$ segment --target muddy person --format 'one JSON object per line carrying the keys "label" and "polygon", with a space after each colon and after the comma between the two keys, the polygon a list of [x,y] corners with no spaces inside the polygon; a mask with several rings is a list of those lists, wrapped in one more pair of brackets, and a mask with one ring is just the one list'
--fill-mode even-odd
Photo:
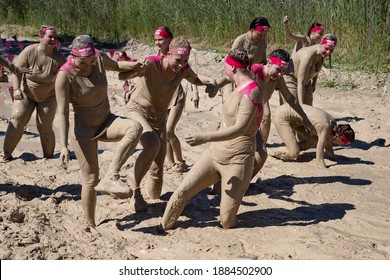
{"label": "muddy person", "polygon": [[309,134],[315,134],[315,130],[312,123],[310,121],[298,101],[286,86],[283,76],[290,62],[290,54],[285,50],[281,49],[277,49],[272,51],[266,64],[253,64],[251,67],[251,72],[255,74],[256,80],[258,82],[264,101],[264,111],[262,121],[259,132],[256,139],[256,154],[255,161],[254,176],[260,171],[266,159],[267,155],[265,146],[268,140],[271,124],[271,112],[269,104],[269,101],[272,95],[275,90],[279,91],[290,107],[302,118],[303,126]]}
{"label": "muddy person", "polygon": [[[267,63],[266,49],[267,51],[267,42],[266,37],[270,29],[270,25],[268,20],[264,17],[257,17],[251,21],[249,27],[249,31],[245,33],[238,36],[234,41],[231,49],[242,48],[246,49],[250,54],[250,64],[261,63]],[[226,76],[217,80],[217,83],[220,89],[221,88],[227,85],[230,91],[234,91],[234,85]]]}
{"label": "muddy person", "polygon": [[36,111],[36,123],[43,151],[43,158],[52,158],[54,153],[55,145],[55,135],[53,129],[53,123],[56,111],[55,84],[56,75],[61,66],[67,61],[56,49],[57,38],[57,33],[54,27],[50,26],[46,26],[40,30],[40,43],[31,45],[26,47],[13,62],[15,66],[30,69],[27,73],[13,76],[14,100],[12,107],[12,115],[6,133],[3,147],[5,160],[12,160],[12,153],[21,139],[25,128],[29,121],[35,109]]}
{"label": "muddy person", "polygon": [[[175,133],[176,127],[180,119],[183,112],[185,106],[187,93],[184,90],[182,84],[180,84],[175,95],[177,95],[173,98],[168,110],[167,125],[167,142],[166,159],[165,170],[170,171],[183,172],[188,171],[188,166],[183,158],[180,140]],[[155,45],[158,49],[158,55],[165,56],[168,54],[169,49],[169,45],[173,38],[173,34],[170,28],[166,26],[162,26],[157,28],[154,34],[154,39]]]}
{"label": "muddy person", "polygon": [[293,49],[293,53],[297,52],[299,50],[303,47],[307,47],[316,44],[320,43],[322,38],[324,34],[324,28],[323,24],[315,22],[316,23],[312,23],[306,35],[292,33],[289,27],[289,20],[288,16],[284,16],[283,23],[286,37],[296,41],[296,43]]}
{"label": "muddy person", "polygon": [[[325,150],[332,161],[336,160],[332,144],[343,145],[347,145],[353,142],[355,138],[354,130],[347,124],[337,124],[334,118],[328,113],[321,109],[307,105],[301,105],[316,130],[316,135],[308,133],[304,128],[303,120],[287,103],[275,109],[273,117],[273,122],[279,134],[286,146],[282,151],[277,151],[270,153],[271,156],[285,160],[296,160],[300,152],[312,148],[316,148],[316,155],[317,165],[322,168],[326,168],[324,157]],[[302,139],[298,142],[296,137],[296,133],[300,134]]]}
{"label": "muddy person", "polygon": [[[284,78],[291,93],[298,99],[300,104],[313,105],[313,94],[315,91],[319,72],[321,71],[325,58],[330,57],[334,51],[337,43],[337,38],[335,35],[327,34],[322,38],[321,43],[300,49],[300,50],[292,55],[289,69]],[[281,102],[284,103],[283,98]]]}
{"label": "muddy person", "polygon": [[[269,101],[274,91],[277,90],[282,94],[286,101],[297,113],[302,119],[305,127],[310,133],[315,133],[314,127],[313,127],[299,103],[297,99],[291,94],[286,85],[283,77],[284,73],[288,67],[290,59],[290,54],[285,50],[281,49],[277,49],[272,51],[266,64],[252,64],[250,68],[260,88],[264,103],[264,109],[263,116],[259,131],[256,135],[256,144],[255,163],[253,173],[253,178],[260,171],[267,158],[266,144],[268,139],[271,125],[271,112],[269,104]],[[212,194],[220,194],[220,184],[218,183],[213,186]]]}
{"label": "muddy person", "polygon": [[138,62],[136,63],[127,62],[134,66],[133,70],[119,74],[119,78],[123,80],[135,77],[140,77],[140,87],[138,93],[127,107],[127,115],[141,124],[143,128],[143,132],[140,141],[143,147],[142,151],[137,157],[134,168],[135,172],[132,184],[135,186],[132,202],[132,206],[134,210],[139,211],[145,210],[147,206],[140,189],[141,182],[148,170],[151,178],[146,184],[147,192],[149,199],[159,199],[162,191],[163,179],[164,162],[166,154],[167,141],[166,130],[168,112],[173,100],[176,98],[178,88],[182,80],[185,79],[191,83],[200,86],[206,86],[206,92],[210,91],[217,90],[214,79],[198,76],[191,68],[188,63],[191,47],[188,41],[182,37],[178,37],[173,39],[170,44],[167,55],[161,56],[160,55],[147,57],[143,63]]}
{"label": "muddy person", "polygon": [[[293,49],[292,54],[293,54],[299,50],[304,47],[312,46],[312,45],[320,43],[322,38],[324,34],[324,25],[320,23],[316,22],[312,23],[307,32],[307,35],[292,33],[289,27],[289,19],[286,15],[283,19],[283,23],[286,37],[296,41],[295,45]],[[328,78],[331,74],[330,69],[328,69],[323,66],[321,70]]]}
{"label": "muddy person", "polygon": [[[122,181],[119,175],[120,169],[129,157],[139,141],[142,131],[141,125],[137,121],[111,114],[107,93],[108,87],[106,70],[121,71],[124,61],[115,61],[106,54],[95,50],[93,40],[87,35],[80,35],[74,39],[71,45],[71,54],[66,62],[59,71],[55,86],[58,105],[58,111],[57,115],[59,124],[61,148],[60,160],[66,165],[69,160],[68,138],[70,102],[72,105],[74,114],[71,127],[71,143],[80,167],[83,179],[81,195],[83,209],[87,224],[91,227],[96,227],[95,219],[96,197],[96,191],[119,198],[129,198],[133,194],[130,186]],[[113,142],[118,142],[111,162],[102,180],[99,183],[98,145],[98,141]]]}
{"label": "muddy person", "polygon": [[172,228],[184,209],[187,202],[196,194],[210,185],[221,180],[222,189],[220,211],[220,221],[223,228],[227,229],[236,226],[236,217],[238,209],[252,177],[256,140],[255,136],[261,121],[263,109],[263,101],[257,83],[251,79],[249,68],[250,64],[248,51],[244,49],[234,49],[227,55],[224,71],[229,78],[236,85],[235,94],[230,94],[223,105],[221,127],[218,131],[214,132],[201,133],[187,136],[186,141],[192,146],[212,142],[208,149],[202,154],[170,198],[164,213],[161,226],[165,230]]}
{"label": "muddy person", "polygon": [[[128,103],[131,97],[132,93],[136,90],[136,86],[134,84],[131,80],[126,80],[122,86],[124,91],[123,94],[123,98],[126,104]],[[117,61],[133,61],[133,59],[127,55],[128,54],[124,51],[123,51],[119,53],[116,58]]]}

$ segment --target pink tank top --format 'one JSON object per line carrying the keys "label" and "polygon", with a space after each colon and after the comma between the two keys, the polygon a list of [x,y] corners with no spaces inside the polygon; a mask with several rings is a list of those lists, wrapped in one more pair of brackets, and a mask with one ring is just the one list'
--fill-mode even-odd
{"label": "pink tank top", "polygon": [[258,115],[256,121],[256,123],[259,127],[261,122],[263,114],[263,105],[262,103],[258,103],[251,97],[251,93],[254,88],[258,88],[260,92],[260,89],[257,84],[256,82],[252,82],[238,92],[238,94],[245,94],[257,109],[258,111]]}

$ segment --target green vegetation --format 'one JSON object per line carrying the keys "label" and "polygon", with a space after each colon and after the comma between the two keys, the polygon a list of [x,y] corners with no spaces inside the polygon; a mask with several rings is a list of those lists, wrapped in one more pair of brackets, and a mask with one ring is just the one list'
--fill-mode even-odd
{"label": "green vegetation", "polygon": [[290,19],[290,26],[293,32],[304,34],[312,22],[321,22],[326,26],[326,32],[338,35],[339,43],[333,59],[335,63],[354,69],[390,72],[390,1],[385,0],[225,0],[68,0],[0,0],[0,24],[17,24],[39,28],[41,24],[50,24],[56,26],[61,33],[70,36],[82,34],[89,34],[101,40],[119,42],[133,37],[145,42],[151,42],[153,32],[158,26],[166,25],[171,27],[175,35],[183,35],[204,48],[215,49],[228,49],[236,36],[247,31],[251,20],[259,16],[264,16],[270,20],[271,28],[268,38],[270,46],[291,49],[294,43],[285,38],[282,23],[283,15],[288,15]]}

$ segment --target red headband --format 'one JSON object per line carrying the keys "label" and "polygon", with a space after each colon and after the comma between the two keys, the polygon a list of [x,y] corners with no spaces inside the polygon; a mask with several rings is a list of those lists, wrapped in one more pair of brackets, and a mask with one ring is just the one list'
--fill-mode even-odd
{"label": "red headband", "polygon": [[277,65],[283,69],[287,69],[289,62],[287,62],[277,57],[271,56],[270,55],[269,59],[271,63]]}
{"label": "red headband", "polygon": [[129,56],[125,55],[124,55],[121,53],[120,52],[116,58],[117,62],[118,61],[123,58],[125,58],[125,61],[131,61],[131,58]]}
{"label": "red headband", "polygon": [[334,46],[335,48],[336,44],[336,41],[334,41],[330,39],[322,39],[321,44],[327,45],[330,46]]}
{"label": "red headband", "polygon": [[95,48],[92,46],[86,46],[88,47],[78,48],[72,48],[71,53],[73,56],[82,57],[87,57],[95,54]]}
{"label": "red headband", "polygon": [[162,29],[157,29],[154,34],[154,36],[161,36],[168,39],[172,39],[172,36],[166,31]]}
{"label": "red headband", "polygon": [[342,142],[346,145],[351,143],[349,141],[344,134],[342,134],[341,137]]}
{"label": "red headband", "polygon": [[40,37],[43,37],[45,33],[47,30],[51,30],[55,31],[55,29],[53,27],[49,26],[48,27],[44,27],[40,32],[39,35],[40,33]]}
{"label": "red headband", "polygon": [[254,30],[262,32],[263,31],[269,31],[269,26],[256,26],[254,29]]}
{"label": "red headband", "polygon": [[316,26],[311,29],[310,30],[311,33],[313,33],[319,30],[324,30],[324,27],[322,26]]}
{"label": "red headband", "polygon": [[247,68],[247,66],[235,60],[229,56],[226,57],[226,62],[227,64],[236,68]]}
{"label": "red headband", "polygon": [[192,49],[189,48],[169,48],[169,53],[173,54],[184,55],[188,55],[190,54],[190,50]]}

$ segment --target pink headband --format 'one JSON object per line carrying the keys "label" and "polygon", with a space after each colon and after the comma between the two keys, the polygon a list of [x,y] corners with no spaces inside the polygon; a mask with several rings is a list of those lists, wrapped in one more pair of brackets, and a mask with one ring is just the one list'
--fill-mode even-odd
{"label": "pink headband", "polygon": [[342,134],[341,137],[342,142],[346,145],[349,144],[350,144],[350,143],[344,134]]}
{"label": "pink headband", "polygon": [[86,46],[88,47],[78,48],[72,48],[71,54],[74,56],[81,57],[87,57],[95,54],[95,48],[92,46]]}
{"label": "pink headband", "polygon": [[287,69],[289,62],[283,61],[283,60],[279,58],[274,56],[270,56],[269,59],[271,63],[277,65],[283,69]]}
{"label": "pink headband", "polygon": [[190,50],[192,49],[189,48],[169,48],[169,53],[173,54],[184,55],[188,55],[190,54]]}
{"label": "pink headband", "polygon": [[45,33],[47,30],[51,30],[55,31],[55,29],[53,27],[49,26],[48,27],[44,27],[40,32],[39,35],[40,33],[40,37],[43,37]]}
{"label": "pink headband", "polygon": [[269,31],[269,26],[256,26],[254,29],[254,30],[262,32],[263,31]]}
{"label": "pink headband", "polygon": [[162,29],[157,29],[154,34],[154,36],[161,36],[165,38],[172,39],[172,36],[166,31]]}
{"label": "pink headband", "polygon": [[125,61],[131,61],[131,58],[129,56],[125,55],[122,54],[124,53],[119,53],[116,59],[118,62],[121,58],[125,58]]}
{"label": "pink headband", "polygon": [[[342,134],[341,135],[341,140],[345,145],[350,144],[349,140],[347,139],[344,133]],[[339,126],[338,129],[339,133],[341,129]]]}
{"label": "pink headband", "polygon": [[324,30],[324,27],[322,26],[318,26],[314,27],[311,29],[310,30],[311,33],[313,33],[319,30]]}
{"label": "pink headband", "polygon": [[235,60],[229,56],[226,57],[226,62],[227,64],[236,68],[247,68],[247,66]]}
{"label": "pink headband", "polygon": [[336,46],[336,42],[332,40],[328,39],[322,39],[321,44],[327,45],[330,46],[334,46],[334,47]]}

